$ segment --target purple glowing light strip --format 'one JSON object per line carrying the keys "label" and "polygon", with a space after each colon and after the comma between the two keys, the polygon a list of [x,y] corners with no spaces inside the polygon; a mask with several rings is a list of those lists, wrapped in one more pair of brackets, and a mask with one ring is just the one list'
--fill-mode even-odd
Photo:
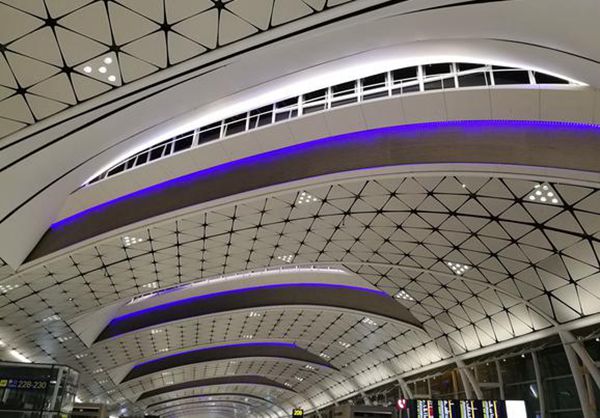
{"label": "purple glowing light strip", "polygon": [[322,283],[283,283],[279,284],[273,284],[236,289],[232,289],[208,294],[194,296],[161,304],[125,314],[112,319],[109,325],[122,320],[159,310],[166,310],[173,306],[193,301],[222,296],[225,295],[236,294],[255,290],[288,287],[316,287],[337,288],[341,288],[374,293],[383,296],[391,297],[385,292],[379,290],[350,285]]}
{"label": "purple glowing light strip", "polygon": [[250,342],[246,343],[239,343],[208,347],[205,347],[197,349],[180,352],[168,355],[137,364],[132,368],[134,369],[149,364],[164,360],[165,359],[189,354],[197,352],[223,349],[239,347],[256,346],[273,346],[295,348],[299,348],[296,344],[292,343],[280,342]]}
{"label": "purple glowing light strip", "polygon": [[89,208],[53,223],[49,228],[58,229],[83,217],[102,210],[121,201],[156,192],[166,188],[173,187],[178,184],[192,181],[199,177],[214,175],[248,165],[297,153],[301,153],[328,143],[345,142],[352,140],[367,140],[382,134],[399,134],[418,135],[428,131],[433,131],[448,128],[458,128],[475,133],[479,131],[493,129],[514,129],[533,128],[549,130],[567,129],[588,130],[600,131],[600,126],[591,124],[573,122],[551,121],[490,120],[469,120],[467,121],[448,121],[432,122],[381,128],[323,138],[275,150],[229,162],[165,181],[113,199]]}

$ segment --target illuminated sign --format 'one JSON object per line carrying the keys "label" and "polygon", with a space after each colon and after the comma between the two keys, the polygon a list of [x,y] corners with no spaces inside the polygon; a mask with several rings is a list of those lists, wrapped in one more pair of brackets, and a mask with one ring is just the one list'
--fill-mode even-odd
{"label": "illuminated sign", "polygon": [[293,417],[302,417],[304,416],[304,412],[303,409],[298,408],[294,408],[296,409],[293,409],[292,414]]}
{"label": "illuminated sign", "polygon": [[21,379],[10,379],[0,378],[0,389],[7,389],[28,390],[37,391],[35,390],[45,391],[48,386],[48,381],[43,380]]}
{"label": "illuminated sign", "polygon": [[414,418],[525,418],[526,416],[524,401],[482,400],[445,400],[441,399],[431,400],[409,400],[401,399],[397,401],[397,408],[401,413],[401,417]]}

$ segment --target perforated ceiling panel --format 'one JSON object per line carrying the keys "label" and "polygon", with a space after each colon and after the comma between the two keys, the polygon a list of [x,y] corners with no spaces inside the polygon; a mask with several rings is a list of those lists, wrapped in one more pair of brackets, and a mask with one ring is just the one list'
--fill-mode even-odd
{"label": "perforated ceiling panel", "polygon": [[[249,374],[263,375],[300,392],[273,394],[275,402],[285,405],[310,401],[316,406],[406,371],[417,371],[426,365],[599,312],[600,194],[597,188],[532,179],[472,176],[430,176],[408,177],[397,175],[310,187],[242,201],[127,232],[128,236],[143,239],[125,244],[122,236],[112,237],[13,276],[3,267],[5,293],[0,294],[0,315],[4,320],[2,338],[34,361],[65,361],[81,370],[85,398],[133,403],[143,392],[164,385],[207,377]],[[108,305],[145,292],[181,283],[252,269],[297,265],[339,265],[398,299],[425,326],[425,332],[354,313],[310,307],[231,312],[174,322],[155,329],[144,329],[87,347],[70,326],[74,320]],[[311,368],[274,359],[248,359],[218,362],[154,374],[120,385],[115,371],[170,352],[213,344],[242,343],[250,341],[285,341],[322,356],[341,371]],[[298,202],[302,191],[316,198],[308,202]],[[185,393],[208,392],[208,388],[188,389]],[[147,403],[172,398],[166,395],[151,399]],[[240,388],[217,388],[225,393]]]}
{"label": "perforated ceiling panel", "polygon": [[352,0],[72,0],[68,1],[42,0],[35,1],[3,0],[0,4],[0,137],[8,135],[36,122],[101,94],[208,52]]}

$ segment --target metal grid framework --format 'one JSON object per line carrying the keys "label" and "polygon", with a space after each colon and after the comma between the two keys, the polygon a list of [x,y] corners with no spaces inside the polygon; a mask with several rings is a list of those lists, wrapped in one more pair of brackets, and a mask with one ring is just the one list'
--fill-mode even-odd
{"label": "metal grid framework", "polygon": [[[273,399],[279,404],[323,405],[338,397],[405,372],[417,372],[426,365],[599,312],[600,194],[597,188],[536,179],[429,175],[410,177],[395,175],[316,186],[233,203],[126,232],[144,240],[126,246],[122,236],[115,236],[57,258],[45,264],[13,274],[7,266],[1,266],[0,315],[3,319],[2,340],[34,361],[59,361],[82,370],[83,396],[117,402],[134,402],[144,389],[204,376],[251,372],[269,376],[281,383],[288,382],[303,395],[272,393]],[[249,317],[248,312],[236,312],[168,324],[159,333],[145,330],[87,347],[69,325],[81,315],[94,314],[99,308],[149,291],[148,284],[161,288],[239,271],[297,264],[342,266],[393,296],[424,324],[426,332],[408,331],[388,322],[371,324],[359,315],[319,309],[256,310],[262,315]],[[109,374],[117,367],[156,355],[204,344],[249,341],[290,341],[317,354],[324,353],[335,367],[349,371],[344,375],[307,370],[297,365],[250,359],[234,364],[223,362],[149,377],[120,386]],[[542,202],[536,192],[542,190],[558,200]],[[216,390],[243,393],[247,388],[227,387]],[[317,198],[299,204],[303,192]],[[469,269],[453,270],[447,263],[459,263]],[[208,392],[208,388],[185,390],[185,394]],[[255,388],[252,393],[269,393],[269,389]]]}
{"label": "metal grid framework", "polygon": [[209,52],[304,17],[313,15],[351,0],[195,0],[120,0],[36,1],[2,0],[0,6],[3,29],[0,33],[0,137],[6,136],[47,117],[119,87]]}
{"label": "metal grid framework", "polygon": [[534,85],[578,85],[571,81],[531,70],[472,63],[433,63],[402,68],[372,75],[358,80],[349,80],[334,86],[330,86],[253,109],[178,135],[142,150],[118,162],[87,182],[84,186],[100,181],[207,143],[306,115],[372,100],[385,99],[401,95],[414,94],[430,91],[460,88],[489,88],[505,86]]}

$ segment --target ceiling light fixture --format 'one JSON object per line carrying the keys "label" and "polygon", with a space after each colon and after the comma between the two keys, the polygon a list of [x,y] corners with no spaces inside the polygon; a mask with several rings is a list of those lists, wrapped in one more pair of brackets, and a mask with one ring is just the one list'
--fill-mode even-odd
{"label": "ceiling light fixture", "polygon": [[144,241],[144,238],[143,238],[124,236],[122,239],[123,242],[126,247],[140,243]]}
{"label": "ceiling light fixture", "polygon": [[154,289],[158,288],[158,282],[154,281],[154,282],[147,283],[141,286],[143,288],[149,288]]}
{"label": "ceiling light fixture", "polygon": [[451,262],[447,262],[448,267],[452,270],[455,274],[460,275],[466,272],[470,267],[466,265],[458,263]]}
{"label": "ceiling light fixture", "polygon": [[247,335],[243,335],[242,338],[247,339],[253,339],[254,336],[251,334],[245,334]]}
{"label": "ceiling light fixture", "polygon": [[104,63],[108,65],[109,64],[111,64],[113,60],[112,59],[111,57],[105,57],[103,61]]}
{"label": "ceiling light fixture", "polygon": [[291,263],[294,257],[293,255],[281,255],[277,257],[278,259],[287,263]]}
{"label": "ceiling light fixture", "polygon": [[248,316],[251,317],[261,317],[261,314],[257,312],[251,311],[253,312],[250,312]]}
{"label": "ceiling light fixture", "polygon": [[531,193],[527,196],[526,200],[532,202],[538,203],[553,204],[559,204],[560,201],[556,193],[551,186],[547,183],[541,183],[535,185]]}
{"label": "ceiling light fixture", "polygon": [[43,319],[42,320],[43,323],[56,321],[61,319],[60,318],[58,315],[54,314],[54,315],[49,316]]}
{"label": "ceiling light fixture", "polygon": [[323,352],[318,355],[323,358],[328,360],[332,358],[327,354]]}
{"label": "ceiling light fixture", "polygon": [[300,204],[317,202],[319,199],[303,191],[300,194],[298,197],[297,203]]}
{"label": "ceiling light fixture", "polygon": [[114,75],[109,75],[108,77],[108,81],[113,82],[117,81],[116,80],[116,76]]}
{"label": "ceiling light fixture", "polygon": [[378,324],[374,321],[371,319],[367,317],[364,317],[362,321],[365,324],[372,326],[378,326]]}
{"label": "ceiling light fixture", "polygon": [[102,73],[103,74],[107,72],[107,68],[103,66],[102,66],[98,68],[98,72]]}
{"label": "ceiling light fixture", "polygon": [[3,294],[5,294],[10,291],[19,288],[19,286],[18,284],[12,285],[9,284],[5,285],[0,285],[0,292]]}
{"label": "ceiling light fixture", "polygon": [[396,299],[400,299],[405,300],[414,301],[414,298],[408,294],[405,290],[400,290],[395,296]]}
{"label": "ceiling light fixture", "polygon": [[151,335],[155,335],[163,332],[163,330],[161,329],[152,329],[151,331]]}
{"label": "ceiling light fixture", "polygon": [[83,69],[84,72],[89,74],[90,73],[92,72],[92,67],[90,66],[85,66]]}
{"label": "ceiling light fixture", "polygon": [[32,361],[27,358],[27,357],[18,351],[13,349],[14,350],[10,350],[10,354],[17,359],[22,362],[27,363],[31,363]]}
{"label": "ceiling light fixture", "polygon": [[352,345],[351,344],[340,340],[340,341],[337,342],[343,347],[347,349],[348,348]]}

